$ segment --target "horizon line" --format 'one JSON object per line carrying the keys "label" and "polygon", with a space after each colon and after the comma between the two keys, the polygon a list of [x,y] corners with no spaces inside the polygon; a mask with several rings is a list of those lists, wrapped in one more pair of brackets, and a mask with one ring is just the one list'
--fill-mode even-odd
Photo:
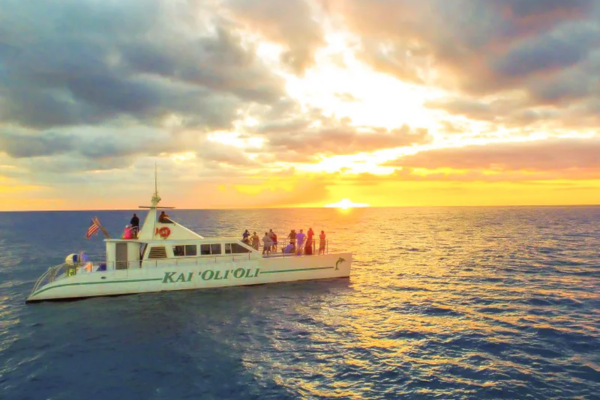
{"label": "horizon line", "polygon": [[[539,204],[505,205],[422,205],[394,206],[379,206],[357,207],[350,207],[344,210],[359,209],[363,210],[368,209],[403,208],[513,208],[536,207],[599,207],[600,204],[549,204],[543,205]],[[342,209],[338,207],[314,206],[316,207],[256,207],[234,208],[173,208],[177,210],[188,211],[219,211],[256,210],[282,210],[305,209],[324,209],[329,210]],[[54,209],[32,210],[0,210],[0,213],[35,212],[74,212],[105,211],[145,211],[144,209],[134,208],[108,208],[106,209]]]}

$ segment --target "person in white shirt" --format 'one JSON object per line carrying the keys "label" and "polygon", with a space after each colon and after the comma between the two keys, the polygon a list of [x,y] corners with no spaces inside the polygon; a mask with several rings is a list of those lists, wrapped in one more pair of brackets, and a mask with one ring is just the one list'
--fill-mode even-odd
{"label": "person in white shirt", "polygon": [[302,254],[302,249],[303,251],[304,244],[306,237],[306,235],[304,234],[302,229],[300,229],[300,232],[296,235],[297,245],[297,254],[300,255]]}
{"label": "person in white shirt", "polygon": [[263,239],[263,255],[266,254],[270,254],[273,244],[273,242],[271,238],[268,233],[269,232],[265,232]]}

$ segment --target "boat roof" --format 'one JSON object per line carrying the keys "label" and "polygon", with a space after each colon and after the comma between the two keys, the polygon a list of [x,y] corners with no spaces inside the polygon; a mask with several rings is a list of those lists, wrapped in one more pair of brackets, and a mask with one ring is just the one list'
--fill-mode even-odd
{"label": "boat roof", "polygon": [[202,237],[194,239],[157,239],[145,240],[140,238],[136,239],[105,239],[105,242],[127,242],[136,243],[159,244],[169,244],[204,243],[209,244],[213,243],[230,242],[241,242],[239,238],[225,237],[211,237],[209,238]]}

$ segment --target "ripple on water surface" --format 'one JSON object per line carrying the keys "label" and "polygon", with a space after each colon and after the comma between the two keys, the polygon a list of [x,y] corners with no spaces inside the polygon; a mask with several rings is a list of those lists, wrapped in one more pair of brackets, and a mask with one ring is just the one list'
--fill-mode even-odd
{"label": "ripple on water surface", "polygon": [[[5,399],[200,399],[330,398],[369,399],[425,398],[594,399],[600,392],[600,267],[600,208],[566,208],[372,209],[341,212],[330,210],[173,211],[173,216],[203,235],[238,235],[244,230],[273,229],[281,235],[293,228],[327,229],[334,250],[351,250],[356,255],[351,279],[91,299],[82,301],[27,305],[23,303],[37,276],[71,252],[86,249],[90,255],[103,255],[103,242],[81,238],[92,213],[0,213],[0,364],[0,398]],[[130,215],[126,212],[96,212],[109,230],[118,231]],[[57,236],[54,227],[60,223],[64,235]]]}

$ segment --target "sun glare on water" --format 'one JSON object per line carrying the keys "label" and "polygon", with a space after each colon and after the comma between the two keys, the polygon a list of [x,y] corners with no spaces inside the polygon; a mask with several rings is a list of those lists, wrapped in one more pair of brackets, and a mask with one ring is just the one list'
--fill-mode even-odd
{"label": "sun glare on water", "polygon": [[325,205],[325,207],[330,208],[338,208],[346,210],[346,209],[353,208],[360,208],[369,207],[369,204],[363,203],[354,203],[350,200],[345,198],[340,201],[336,203]]}

